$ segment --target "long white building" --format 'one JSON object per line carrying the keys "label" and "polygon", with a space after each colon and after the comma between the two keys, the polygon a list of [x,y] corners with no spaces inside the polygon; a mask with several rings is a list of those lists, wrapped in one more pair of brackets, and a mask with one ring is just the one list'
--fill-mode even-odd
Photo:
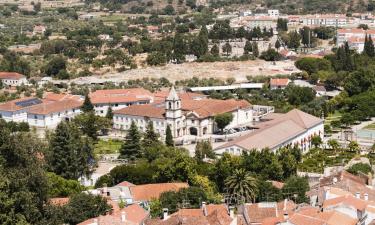
{"label": "long white building", "polygon": [[268,148],[272,151],[275,151],[282,147],[293,146],[298,146],[304,152],[308,151],[311,147],[311,140],[313,136],[317,135],[323,138],[324,134],[324,127],[323,120],[321,119],[296,109],[294,109],[287,113],[279,116],[269,121],[260,124],[259,129],[236,139],[216,148],[214,153],[219,154],[228,153],[236,155],[241,155],[244,151],[260,150]]}
{"label": "long white building", "polygon": [[26,76],[23,75],[15,72],[0,72],[0,79],[4,85],[9,86],[18,86],[23,85],[21,84],[27,85],[28,83]]}
{"label": "long white building", "polygon": [[341,46],[345,44],[345,42],[347,42],[350,48],[357,51],[359,53],[363,52],[364,47],[364,43],[366,35],[374,40],[375,36],[375,30],[366,30],[355,28],[351,29],[338,29],[337,32],[337,46]]}

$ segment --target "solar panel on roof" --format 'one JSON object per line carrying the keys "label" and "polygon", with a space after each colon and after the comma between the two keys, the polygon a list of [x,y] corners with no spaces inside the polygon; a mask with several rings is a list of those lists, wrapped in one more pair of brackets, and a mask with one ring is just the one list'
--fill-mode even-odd
{"label": "solar panel on roof", "polygon": [[39,104],[43,103],[42,102],[40,99],[36,98],[31,98],[33,99],[23,100],[25,101],[21,101],[14,103],[18,106],[23,107],[27,107]]}

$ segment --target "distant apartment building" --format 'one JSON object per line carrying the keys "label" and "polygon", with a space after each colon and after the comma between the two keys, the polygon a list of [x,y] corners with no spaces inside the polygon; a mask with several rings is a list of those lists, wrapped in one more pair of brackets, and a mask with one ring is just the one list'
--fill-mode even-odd
{"label": "distant apartment building", "polygon": [[347,42],[350,48],[360,53],[363,51],[364,47],[364,43],[366,35],[371,36],[373,39],[375,36],[375,30],[365,30],[356,28],[352,28],[350,29],[338,29],[337,32],[337,40],[336,44],[337,46],[341,46],[345,44]]}
{"label": "distant apartment building", "polygon": [[273,28],[275,29],[277,24],[275,18],[270,16],[253,16],[246,19],[248,20],[247,27],[251,29],[258,27],[262,28],[266,28],[268,29]]}
{"label": "distant apartment building", "polygon": [[279,17],[280,15],[280,14],[279,10],[272,9],[267,11],[268,16],[275,17]]}
{"label": "distant apartment building", "polygon": [[306,15],[301,17],[301,19],[302,25],[307,26],[328,26],[341,27],[347,25],[347,19],[346,15],[342,14],[317,14],[313,15]]}
{"label": "distant apartment building", "polygon": [[0,72],[0,80],[2,81],[3,85],[8,86],[18,86],[23,85],[21,84],[27,85],[28,83],[26,76],[23,75],[19,73],[13,72]]}

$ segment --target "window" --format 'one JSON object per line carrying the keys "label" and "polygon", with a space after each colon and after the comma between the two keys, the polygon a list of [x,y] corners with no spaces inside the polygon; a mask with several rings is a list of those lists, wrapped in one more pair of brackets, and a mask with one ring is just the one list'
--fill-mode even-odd
{"label": "window", "polygon": [[34,119],[38,119],[37,115],[34,115]]}
{"label": "window", "polygon": [[172,109],[172,104],[173,103],[169,102],[169,107],[167,108]]}

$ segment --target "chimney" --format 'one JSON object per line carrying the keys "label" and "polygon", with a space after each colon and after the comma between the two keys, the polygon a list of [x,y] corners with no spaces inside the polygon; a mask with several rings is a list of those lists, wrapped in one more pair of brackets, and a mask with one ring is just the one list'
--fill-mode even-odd
{"label": "chimney", "polygon": [[235,217],[234,210],[235,209],[234,206],[229,206],[229,214],[232,219],[236,218]]}
{"label": "chimney", "polygon": [[287,209],[287,204],[288,200],[286,198],[284,201],[284,205],[283,210],[286,211]]}
{"label": "chimney", "polygon": [[356,198],[360,199],[360,192],[356,192],[355,197],[356,195]]}
{"label": "chimney", "polygon": [[123,211],[121,213],[121,222],[125,222],[126,220],[126,213],[127,212]]}
{"label": "chimney", "polygon": [[368,193],[365,193],[364,196],[364,200],[367,201],[368,201]]}
{"label": "chimney", "polygon": [[289,218],[289,216],[287,212],[284,212],[283,216],[284,220],[288,220]]}
{"label": "chimney", "polygon": [[168,213],[168,208],[163,208],[163,220],[167,220],[169,218]]}
{"label": "chimney", "polygon": [[208,216],[207,215],[206,202],[202,202],[201,204],[203,205],[201,206],[203,211],[204,216]]}

